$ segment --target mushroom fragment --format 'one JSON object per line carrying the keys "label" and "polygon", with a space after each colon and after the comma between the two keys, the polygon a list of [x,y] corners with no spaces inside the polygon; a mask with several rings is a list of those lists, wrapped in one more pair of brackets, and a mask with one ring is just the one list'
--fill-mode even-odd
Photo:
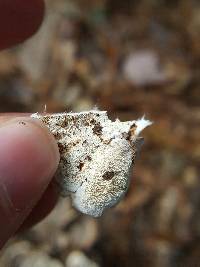
{"label": "mushroom fragment", "polygon": [[104,209],[111,207],[119,202],[126,192],[130,181],[130,176],[136,155],[143,142],[143,138],[139,137],[140,132],[152,123],[144,118],[133,121],[122,122],[118,119],[113,122],[108,117],[106,111],[93,110],[79,113],[69,113],[47,114],[42,115],[37,113],[32,115],[32,117],[41,120],[47,126],[54,136],[57,141],[61,158],[55,177],[57,183],[63,196],[71,196],[73,205],[81,212],[95,217],[101,216]]}

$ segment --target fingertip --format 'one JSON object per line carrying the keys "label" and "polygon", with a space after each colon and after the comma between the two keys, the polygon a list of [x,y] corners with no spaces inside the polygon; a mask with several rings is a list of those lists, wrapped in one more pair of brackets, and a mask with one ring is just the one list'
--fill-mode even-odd
{"label": "fingertip", "polygon": [[52,181],[44,193],[42,197],[37,204],[33,209],[26,220],[24,222],[20,228],[19,231],[20,232],[24,231],[43,220],[46,216],[48,216],[53,209],[56,205],[59,197],[58,191],[55,185]]}
{"label": "fingertip", "polygon": [[44,15],[45,8],[45,4],[43,0],[0,0],[0,36],[2,37],[0,41],[0,49],[6,48],[12,45],[15,45],[23,41],[35,33],[38,29],[42,22]]}
{"label": "fingertip", "polygon": [[2,234],[0,230],[0,239],[5,240],[18,229],[28,215],[39,200],[50,182],[57,168],[59,161],[59,154],[57,145],[53,137],[49,132],[48,129],[35,119],[25,117],[8,121],[8,123],[4,123],[0,128],[0,195],[0,229],[4,228],[7,223],[8,227]]}

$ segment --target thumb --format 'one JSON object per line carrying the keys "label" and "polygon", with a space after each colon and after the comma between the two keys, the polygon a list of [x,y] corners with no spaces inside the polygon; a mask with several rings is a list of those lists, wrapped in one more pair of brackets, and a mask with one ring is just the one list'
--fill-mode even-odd
{"label": "thumb", "polygon": [[27,118],[17,118],[1,123],[0,124],[0,247],[2,247],[9,238],[16,232],[40,199],[43,193],[47,187],[53,176],[57,167],[59,160],[58,148],[54,139],[46,128],[35,119]]}

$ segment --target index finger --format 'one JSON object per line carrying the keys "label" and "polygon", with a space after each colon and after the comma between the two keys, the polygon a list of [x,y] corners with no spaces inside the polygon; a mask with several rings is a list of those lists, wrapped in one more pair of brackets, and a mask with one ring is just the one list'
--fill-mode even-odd
{"label": "index finger", "polygon": [[23,41],[35,33],[39,27],[43,19],[44,13],[44,0],[0,0],[0,50],[10,46],[15,45]]}

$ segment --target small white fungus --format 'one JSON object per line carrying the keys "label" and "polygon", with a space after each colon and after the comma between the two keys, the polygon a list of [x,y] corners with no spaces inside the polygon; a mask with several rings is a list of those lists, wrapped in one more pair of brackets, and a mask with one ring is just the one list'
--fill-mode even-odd
{"label": "small white fungus", "polygon": [[42,115],[33,113],[32,117],[41,120],[50,129],[57,141],[61,157],[58,169],[56,173],[56,180],[63,196],[71,196],[73,205],[81,212],[95,217],[101,216],[102,212],[107,208],[112,206],[119,202],[126,192],[129,184],[129,180],[132,168],[138,150],[143,142],[143,138],[139,137],[140,132],[152,123],[144,118],[134,121],[121,122],[119,119],[113,122],[108,118],[106,111],[91,110],[93,111],[77,113],[68,113],[48,114]]}

